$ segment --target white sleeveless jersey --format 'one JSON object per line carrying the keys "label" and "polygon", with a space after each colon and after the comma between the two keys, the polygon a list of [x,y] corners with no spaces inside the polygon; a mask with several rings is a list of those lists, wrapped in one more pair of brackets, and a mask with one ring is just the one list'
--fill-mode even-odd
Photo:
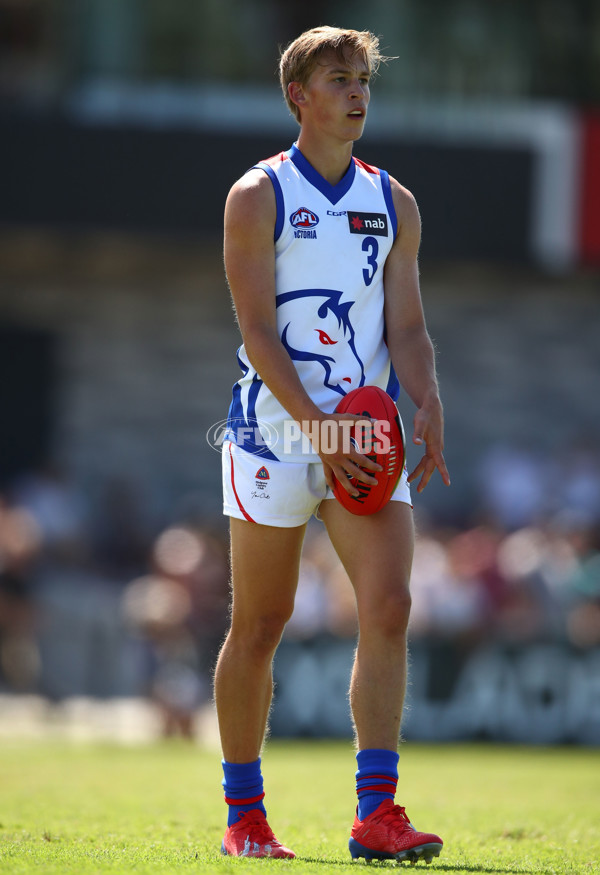
{"label": "white sleeveless jersey", "polygon": [[[400,390],[385,341],[383,274],[385,262],[396,236],[397,223],[388,174],[353,158],[346,174],[335,187],[327,182],[293,144],[291,149],[256,165],[268,174],[274,187],[276,202],[275,251],[277,328],[283,344],[295,366],[306,392],[323,412],[332,412],[345,394],[362,385],[377,385],[396,399]],[[236,444],[264,459],[298,462],[318,461],[318,455],[255,371],[241,345],[237,357],[244,376],[235,384],[228,420],[227,437]]]}

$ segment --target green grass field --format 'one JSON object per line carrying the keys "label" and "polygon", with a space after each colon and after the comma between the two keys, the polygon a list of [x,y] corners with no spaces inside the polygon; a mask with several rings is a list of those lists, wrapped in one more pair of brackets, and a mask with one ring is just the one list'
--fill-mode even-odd
{"label": "green grass field", "polygon": [[[296,861],[273,861],[222,857],[219,852],[225,819],[219,755],[185,743],[163,743],[135,748],[16,740],[4,743],[0,761],[0,873],[191,873],[290,870],[303,873],[356,872],[367,863],[352,863],[346,846],[354,808],[354,761],[351,743],[270,743],[263,759],[270,822],[279,838],[297,851]],[[427,868],[430,875],[436,871],[458,873],[588,873],[600,871],[600,751],[570,748],[550,749],[486,746],[422,746],[408,743],[401,751],[399,798],[418,828],[439,832],[446,842],[442,855]],[[370,870],[396,868],[396,863],[372,863]]]}

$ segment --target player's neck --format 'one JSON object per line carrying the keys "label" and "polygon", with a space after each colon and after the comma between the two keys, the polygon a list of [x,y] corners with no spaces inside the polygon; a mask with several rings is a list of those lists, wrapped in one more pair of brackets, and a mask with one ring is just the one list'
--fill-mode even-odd
{"label": "player's neck", "polygon": [[343,177],[347,171],[352,157],[353,141],[332,144],[331,141],[324,142],[316,138],[309,137],[302,129],[297,141],[297,146],[305,157],[319,174],[332,185],[336,185]]}

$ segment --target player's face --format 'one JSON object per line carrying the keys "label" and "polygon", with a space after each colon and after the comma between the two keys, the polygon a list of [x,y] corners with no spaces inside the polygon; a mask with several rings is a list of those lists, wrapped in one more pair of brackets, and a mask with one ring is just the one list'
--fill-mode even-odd
{"label": "player's face", "polygon": [[306,86],[302,89],[305,102],[301,105],[302,127],[310,125],[318,128],[343,140],[356,140],[362,135],[370,97],[369,83],[370,73],[365,59],[358,54],[346,59],[339,58],[334,52],[328,52],[321,57]]}

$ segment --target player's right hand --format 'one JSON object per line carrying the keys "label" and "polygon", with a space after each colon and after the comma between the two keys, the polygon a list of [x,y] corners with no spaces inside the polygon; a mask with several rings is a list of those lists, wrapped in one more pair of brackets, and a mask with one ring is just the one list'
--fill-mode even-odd
{"label": "player's right hand", "polygon": [[370,420],[366,420],[364,416],[342,413],[331,413],[324,416],[318,423],[314,423],[309,438],[323,465],[326,481],[329,487],[333,489],[336,478],[350,495],[359,495],[358,491],[349,478],[354,478],[367,484],[375,485],[377,481],[373,475],[382,470],[381,466],[360,452],[352,438],[353,427],[360,422],[366,427],[370,426]]}

